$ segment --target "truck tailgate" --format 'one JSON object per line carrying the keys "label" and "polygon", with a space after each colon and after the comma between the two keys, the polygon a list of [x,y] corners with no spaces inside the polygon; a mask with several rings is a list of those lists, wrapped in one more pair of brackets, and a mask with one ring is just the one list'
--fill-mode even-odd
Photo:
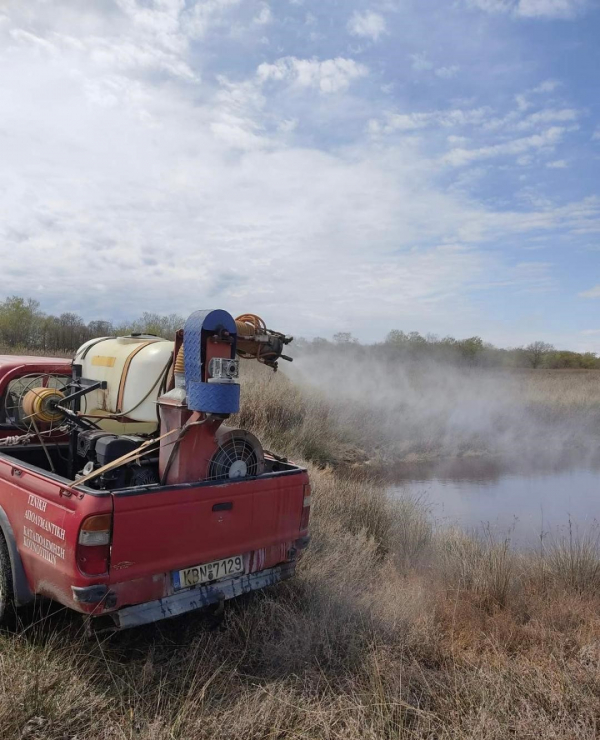
{"label": "truck tailgate", "polygon": [[257,479],[211,483],[185,484],[174,486],[114,491],[114,515],[111,557],[111,582],[130,580],[254,551],[280,543],[293,541],[299,537],[305,485],[308,481],[306,472],[300,468],[282,473],[268,474]]}

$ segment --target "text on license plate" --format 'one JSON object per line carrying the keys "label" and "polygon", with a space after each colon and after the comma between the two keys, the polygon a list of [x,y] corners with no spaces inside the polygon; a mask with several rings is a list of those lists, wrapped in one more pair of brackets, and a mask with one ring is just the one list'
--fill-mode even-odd
{"label": "text on license plate", "polygon": [[243,559],[241,555],[183,569],[173,573],[174,588],[185,588],[239,574],[244,573]]}

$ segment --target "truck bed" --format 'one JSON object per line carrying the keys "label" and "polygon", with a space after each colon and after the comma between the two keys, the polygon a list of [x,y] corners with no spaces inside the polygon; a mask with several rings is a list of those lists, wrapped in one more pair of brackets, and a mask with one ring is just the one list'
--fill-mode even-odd
{"label": "truck bed", "polygon": [[[268,456],[265,472],[258,477],[166,485],[155,484],[102,491],[84,485],[74,489],[65,475],[67,445],[53,445],[46,447],[56,471],[51,473],[45,450],[37,445],[9,448],[0,453],[0,503],[8,518],[26,581],[21,590],[21,602],[27,601],[27,593],[44,595],[85,613],[112,617],[117,627],[144,623],[170,614],[163,613],[167,603],[174,615],[293,575],[298,554],[308,541],[307,530],[303,528],[303,510],[308,504],[310,492],[306,470],[291,463]],[[110,558],[107,572],[89,577],[78,567],[76,554],[80,525],[85,518],[99,513],[111,516]],[[243,575],[187,589],[178,574],[190,568],[226,559],[243,562]]]}

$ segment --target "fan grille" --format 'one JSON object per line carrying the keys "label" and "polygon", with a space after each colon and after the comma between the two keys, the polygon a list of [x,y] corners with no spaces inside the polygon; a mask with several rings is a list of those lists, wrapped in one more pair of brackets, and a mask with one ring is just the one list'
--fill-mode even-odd
{"label": "fan grille", "polygon": [[259,458],[253,445],[246,439],[239,437],[233,437],[221,444],[211,459],[208,474],[208,480],[215,480],[232,479],[257,476],[259,472]]}

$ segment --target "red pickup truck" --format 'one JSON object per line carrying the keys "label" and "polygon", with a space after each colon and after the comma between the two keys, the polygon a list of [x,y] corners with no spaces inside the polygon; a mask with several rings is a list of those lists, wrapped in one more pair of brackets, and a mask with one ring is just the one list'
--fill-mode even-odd
{"label": "red pickup truck", "polygon": [[[234,408],[218,413],[208,408],[224,387],[231,397],[231,378],[216,376],[235,372],[234,335],[215,320],[198,334],[212,356],[226,355],[228,367],[206,355],[199,367],[204,376],[187,383],[191,409],[185,403],[182,347],[172,346],[153,408],[155,429],[148,432],[133,411],[114,411],[110,406],[110,380],[81,385],[81,366],[94,368],[98,377],[119,367],[119,351],[124,350],[120,380],[133,373],[134,358],[166,348],[156,346],[157,338],[139,337],[96,340],[80,350],[74,362],[53,358],[0,356],[0,620],[12,609],[44,596],[84,614],[91,629],[120,629],[140,625],[205,607],[291,577],[308,539],[310,489],[307,471],[261,449],[252,434],[224,429],[222,421]],[[25,409],[39,420],[34,428],[24,426],[27,417],[18,401],[26,398]],[[83,411],[74,400],[78,393],[88,399],[100,393]],[[39,398],[54,405],[42,410],[31,403]],[[53,426],[47,421],[62,414],[67,423]],[[122,425],[122,429],[108,431],[106,422]],[[200,451],[210,444],[210,459]],[[178,426],[173,420],[183,415],[184,421]],[[193,410],[204,404],[208,411]]]}

